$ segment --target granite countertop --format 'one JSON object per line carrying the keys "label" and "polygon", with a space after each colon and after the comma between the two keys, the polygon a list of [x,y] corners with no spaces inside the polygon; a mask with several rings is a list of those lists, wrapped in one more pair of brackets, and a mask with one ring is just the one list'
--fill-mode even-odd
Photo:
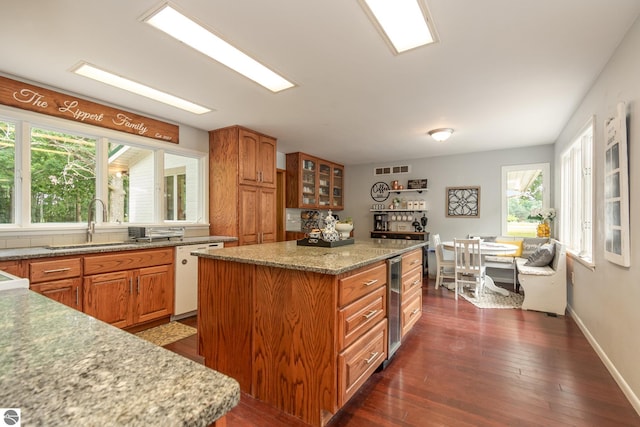
{"label": "granite countertop", "polygon": [[204,236],[200,237],[186,237],[180,240],[158,240],[151,242],[140,242],[106,243],[102,244],[98,242],[87,245],[80,244],[75,246],[71,245],[62,247],[39,247],[6,249],[0,249],[0,261],[14,260],[57,256],[78,255],[97,253],[104,253],[128,250],[136,250],[176,246],[191,245],[209,243],[228,242],[237,241],[237,237],[225,236]]}
{"label": "granite countertop", "polygon": [[324,274],[337,275],[378,261],[387,259],[418,248],[428,245],[428,241],[389,239],[359,239],[353,244],[331,248],[321,247],[298,246],[296,241],[283,242],[234,247],[215,250],[199,251],[192,253],[200,257],[275,267],[316,272]]}
{"label": "granite countertop", "polygon": [[21,408],[22,425],[167,426],[208,426],[235,406],[240,400],[240,385],[233,379],[199,364],[26,289],[0,291],[0,340],[2,347],[0,354],[0,401],[5,408]]}

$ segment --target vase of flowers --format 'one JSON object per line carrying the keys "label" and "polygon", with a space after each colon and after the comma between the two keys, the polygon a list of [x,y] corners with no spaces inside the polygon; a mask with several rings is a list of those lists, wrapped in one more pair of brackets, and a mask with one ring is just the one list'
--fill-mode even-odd
{"label": "vase of flowers", "polygon": [[534,219],[539,221],[539,225],[537,227],[537,237],[550,237],[551,233],[551,224],[553,220],[556,216],[556,211],[552,207],[547,209],[536,209],[532,210],[530,214],[529,219]]}

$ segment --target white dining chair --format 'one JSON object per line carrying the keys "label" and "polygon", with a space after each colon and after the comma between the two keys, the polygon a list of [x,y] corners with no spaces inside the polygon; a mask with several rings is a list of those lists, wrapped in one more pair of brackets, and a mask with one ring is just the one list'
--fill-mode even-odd
{"label": "white dining chair", "polygon": [[439,234],[434,234],[432,237],[435,250],[436,258],[436,267],[437,269],[436,274],[435,289],[437,289],[443,285],[445,279],[455,280],[455,265],[454,260],[448,260],[444,258],[444,248],[440,238]]}
{"label": "white dining chair", "polygon": [[483,291],[485,280],[485,268],[482,262],[480,247],[481,239],[454,239],[455,284],[455,299],[458,299],[458,294],[464,286],[475,286],[475,296],[478,297]]}

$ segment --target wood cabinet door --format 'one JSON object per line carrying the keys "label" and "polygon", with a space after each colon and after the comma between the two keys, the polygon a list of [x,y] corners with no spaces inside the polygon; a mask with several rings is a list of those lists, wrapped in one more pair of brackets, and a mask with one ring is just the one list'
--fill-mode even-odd
{"label": "wood cabinet door", "polygon": [[340,165],[333,164],[331,174],[331,209],[342,210],[344,207],[344,167]]}
{"label": "wood cabinet door", "polygon": [[276,213],[277,209],[276,204],[277,200],[276,195],[276,189],[262,188],[258,194],[259,201],[258,205],[257,218],[259,226],[258,232],[260,233],[259,239],[260,243],[268,243],[277,241],[277,228]]}
{"label": "wood cabinet door", "polygon": [[173,313],[174,290],[173,269],[171,265],[163,265],[161,266],[143,268],[138,271],[134,278],[135,312],[134,323],[140,323],[164,317],[169,316]]}
{"label": "wood cabinet door", "polygon": [[1,270],[18,277],[28,277],[27,275],[23,274],[21,262],[17,260],[15,261],[0,261],[0,270]]}
{"label": "wood cabinet door", "polygon": [[259,154],[260,138],[257,134],[244,129],[239,129],[239,141],[238,160],[239,168],[238,173],[239,183],[247,185],[259,185],[259,176],[258,172],[259,168]]}
{"label": "wood cabinet door", "polygon": [[71,279],[67,279],[41,283],[29,286],[31,290],[75,309],[82,311],[81,279],[79,278],[75,278]]}
{"label": "wood cabinet door", "polygon": [[238,238],[239,245],[255,244],[259,243],[258,215],[261,215],[258,208],[259,198],[258,200],[259,188],[255,186],[245,186],[241,185],[238,190],[239,196]]}
{"label": "wood cabinet door", "polygon": [[264,186],[262,187],[276,188],[276,140],[272,138],[264,136],[260,136],[257,163],[259,175],[259,185]]}
{"label": "wood cabinet door", "polygon": [[332,169],[332,164],[325,161],[319,160],[318,163],[317,185],[318,191],[318,207],[322,209],[327,209],[331,208],[331,202],[332,194],[331,187],[332,183],[331,179]]}
{"label": "wood cabinet door", "polygon": [[89,315],[120,328],[128,326],[133,323],[132,300],[131,296],[133,291],[133,273],[129,271],[123,271],[121,272],[108,273],[89,276],[84,278],[83,287],[84,296],[83,300],[84,312]]}

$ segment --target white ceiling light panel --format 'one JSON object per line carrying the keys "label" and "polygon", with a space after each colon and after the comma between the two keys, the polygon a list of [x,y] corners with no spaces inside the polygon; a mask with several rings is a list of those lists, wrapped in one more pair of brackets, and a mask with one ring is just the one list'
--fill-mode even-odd
{"label": "white ceiling light panel", "polygon": [[247,55],[167,4],[163,5],[144,17],[142,21],[160,30],[220,63],[230,68],[265,87],[273,92],[278,92],[293,87],[294,84]]}
{"label": "white ceiling light panel", "polygon": [[436,42],[437,36],[427,9],[421,0],[359,0],[362,6],[392,48],[395,53],[401,53],[425,45]]}

